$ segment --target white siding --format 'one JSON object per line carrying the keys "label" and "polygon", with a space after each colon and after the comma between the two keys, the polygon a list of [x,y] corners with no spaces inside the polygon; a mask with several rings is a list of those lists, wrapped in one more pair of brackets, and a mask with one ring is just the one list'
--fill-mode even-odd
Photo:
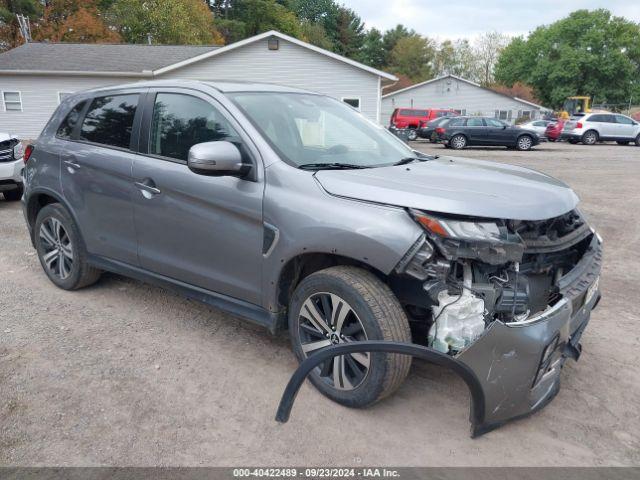
{"label": "white siding", "polygon": [[213,81],[218,80],[240,80],[272,83],[310,90],[331,96],[339,100],[343,97],[360,97],[360,111],[371,120],[378,121],[377,107],[379,98],[378,76],[308,49],[280,39],[278,50],[267,50],[267,38],[236,49],[161,75],[157,78],[181,78]]}
{"label": "white siding", "polygon": [[[371,120],[377,121],[379,116],[379,76],[281,39],[279,50],[271,51],[267,49],[267,40],[265,39],[166,73],[156,78],[180,78],[210,81],[221,80],[242,80],[280,84],[309,90],[329,95],[339,100],[344,97],[360,99],[360,111]],[[102,86],[135,82],[140,78],[7,75],[2,74],[0,78],[0,99],[2,91],[21,91],[23,111],[5,112],[0,101],[0,132],[8,132],[27,139],[36,138],[58,105],[59,92],[74,92]]]}
{"label": "white siding", "polygon": [[510,112],[510,121],[514,121],[522,110],[528,110],[532,112],[532,119],[538,115],[539,109],[511,98],[450,77],[446,77],[437,81],[383,98],[382,107],[381,122],[385,125],[389,123],[390,116],[395,108],[447,108],[459,110],[465,110],[467,115],[480,115],[493,117],[496,110],[504,110]]}
{"label": "white siding", "polygon": [[58,92],[75,92],[107,85],[133,82],[138,79],[95,77],[30,76],[12,75],[0,75],[0,91],[21,91],[23,112],[15,111],[5,111],[0,107],[0,132],[5,132],[13,134],[25,139],[35,139],[47,122],[59,103]]}

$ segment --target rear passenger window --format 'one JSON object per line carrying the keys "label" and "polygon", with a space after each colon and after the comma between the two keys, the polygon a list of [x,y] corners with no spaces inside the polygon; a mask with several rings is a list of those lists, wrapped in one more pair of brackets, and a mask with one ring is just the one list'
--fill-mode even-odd
{"label": "rear passenger window", "polygon": [[134,118],[138,102],[139,94],[129,94],[125,95],[114,95],[94,98],[85,116],[80,133],[80,139],[100,144],[122,148],[129,148]]}
{"label": "rear passenger window", "polygon": [[56,133],[56,136],[63,139],[67,139],[71,138],[74,129],[80,119],[80,115],[87,101],[82,101],[73,108],[67,115],[60,125]]}
{"label": "rear passenger window", "polygon": [[151,128],[150,144],[149,153],[185,161],[187,160],[189,149],[194,145],[199,143],[225,140],[239,143],[239,136],[227,121],[213,105],[201,99],[189,95],[179,94],[159,93],[156,97]]}

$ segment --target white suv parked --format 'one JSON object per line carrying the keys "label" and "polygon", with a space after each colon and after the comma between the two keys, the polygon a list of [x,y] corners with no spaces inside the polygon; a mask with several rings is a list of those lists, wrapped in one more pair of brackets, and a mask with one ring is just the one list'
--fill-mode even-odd
{"label": "white suv parked", "polygon": [[615,141],[620,144],[627,144],[634,141],[636,145],[640,146],[640,124],[631,118],[621,114],[605,113],[590,113],[579,117],[572,117],[565,125],[562,133],[561,138],[567,140],[571,143],[576,143],[581,142],[586,145],[592,145],[599,141]]}
{"label": "white suv parked", "polygon": [[13,201],[21,200],[23,190],[22,171],[24,167],[24,163],[23,159],[24,151],[23,145],[17,137],[4,133],[0,133],[0,191],[4,196],[6,200]]}

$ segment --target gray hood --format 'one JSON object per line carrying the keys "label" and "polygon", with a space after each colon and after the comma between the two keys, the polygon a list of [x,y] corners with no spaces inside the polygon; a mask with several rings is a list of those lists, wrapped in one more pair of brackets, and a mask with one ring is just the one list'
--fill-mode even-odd
{"label": "gray hood", "polygon": [[325,190],[332,195],[361,200],[444,213],[518,220],[542,220],[561,215],[575,208],[579,200],[576,194],[564,183],[543,173],[521,167],[491,162],[451,157],[442,157],[436,160],[399,166],[354,170],[321,170],[316,173],[316,178]]}

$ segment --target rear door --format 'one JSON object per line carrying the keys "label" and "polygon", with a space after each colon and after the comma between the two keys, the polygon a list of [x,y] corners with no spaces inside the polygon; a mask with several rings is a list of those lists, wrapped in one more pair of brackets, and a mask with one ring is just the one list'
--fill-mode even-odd
{"label": "rear door", "polygon": [[[615,139],[618,134],[617,123],[614,114],[602,114],[598,116],[600,120],[599,125],[600,139]],[[591,118],[587,121],[591,122],[593,121]]]}
{"label": "rear door", "polygon": [[66,138],[65,145],[61,152],[61,184],[63,193],[75,215],[87,249],[90,253],[137,265],[137,245],[133,217],[132,197],[134,193],[131,172],[135,155],[131,147],[136,143],[141,111],[139,107],[143,90],[131,89],[104,94],[87,100],[83,105],[82,112],[76,112],[79,118],[71,126],[63,122],[58,132],[59,137]]}
{"label": "rear door", "polygon": [[483,118],[479,117],[473,117],[467,119],[465,129],[470,144],[479,145],[486,144],[488,141],[488,134],[486,125]]}
{"label": "rear door", "polygon": [[[134,196],[134,211],[138,242],[138,253],[141,266],[150,271],[202,288],[256,304],[260,304],[263,229],[262,206],[264,183],[262,174],[258,172],[258,154],[239,126],[212,97],[192,90],[174,89],[151,90],[147,97],[139,154],[133,164],[133,180],[136,184]],[[187,166],[187,157],[190,147],[198,143],[221,140],[230,141],[239,147],[258,175],[255,179],[230,176],[207,176],[194,173]]]}

